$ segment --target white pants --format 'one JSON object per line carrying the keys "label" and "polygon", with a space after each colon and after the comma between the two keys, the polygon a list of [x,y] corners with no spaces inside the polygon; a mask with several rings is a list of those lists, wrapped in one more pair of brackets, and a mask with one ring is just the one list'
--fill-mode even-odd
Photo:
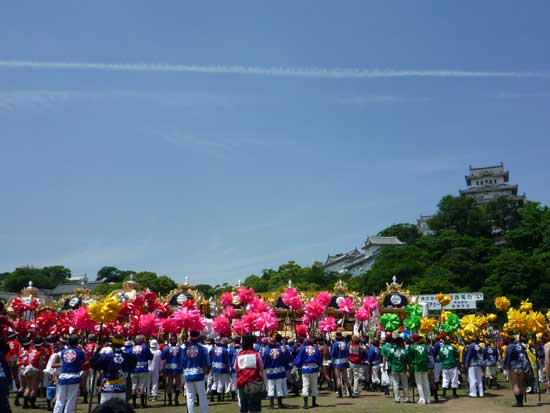
{"label": "white pants", "polygon": [[80,383],[75,384],[65,385],[57,385],[56,396],[57,399],[53,411],[55,413],[74,413],[76,410],[76,404]]}
{"label": "white pants", "polygon": [[398,402],[400,401],[399,385],[403,386],[403,391],[404,401],[407,402],[409,401],[408,392],[408,378],[406,372],[392,372],[392,379],[394,396],[394,400]]}
{"label": "white pants", "polygon": [[479,397],[484,397],[483,390],[482,370],[480,366],[470,367],[468,369],[469,397],[477,397],[477,393],[479,393]]}
{"label": "white pants", "polygon": [[150,391],[151,395],[155,397],[158,396],[159,378],[160,372],[158,371],[150,371]]}
{"label": "white pants", "polygon": [[212,373],[212,378],[211,385],[210,389],[215,391],[219,394],[227,393],[229,388],[230,384],[229,385],[230,378],[229,374],[225,373]]}
{"label": "white pants", "polygon": [[428,372],[414,372],[414,375],[419,396],[418,404],[430,404],[430,384],[428,376]]}
{"label": "white pants", "polygon": [[200,407],[200,413],[208,413],[208,405],[205,388],[205,384],[203,380],[199,381],[185,382],[186,397],[188,413],[194,413],[195,411],[194,406],[195,408],[194,400],[196,395],[198,396]]}
{"label": "white pants", "polygon": [[283,378],[280,378],[278,379],[267,379],[267,391],[268,397],[282,397],[284,396],[283,381],[287,379]]}
{"label": "white pants", "polygon": [[485,369],[485,376],[486,378],[490,378],[492,379],[496,377],[496,365],[492,366],[486,366]]}
{"label": "white pants", "polygon": [[435,383],[439,383],[441,379],[442,369],[442,362],[435,362],[434,365],[434,381]]}
{"label": "white pants", "polygon": [[456,389],[457,389],[459,384],[458,381],[458,371],[457,366],[453,368],[447,369],[443,369],[442,372],[442,386],[445,390],[449,388],[449,384],[451,384],[451,388]]}
{"label": "white pants", "polygon": [[112,393],[102,392],[101,395],[101,403],[103,403],[109,400],[114,399],[119,399],[125,401],[126,401],[126,392],[118,393]]}
{"label": "white pants", "polygon": [[317,372],[313,373],[302,373],[302,397],[308,397],[310,394],[309,388],[311,387],[311,396],[316,397],[318,396],[318,373]]}
{"label": "white pants", "polygon": [[350,363],[349,375],[350,383],[353,381],[353,390],[354,394],[358,394],[359,392],[359,385],[361,369],[361,365],[359,364]]}
{"label": "white pants", "polygon": [[148,372],[140,372],[138,373],[133,373],[131,374],[132,386],[132,391],[140,394],[144,394],[146,392],[149,382],[150,373]]}
{"label": "white pants", "polygon": [[372,384],[380,384],[380,375],[381,365],[379,364],[377,365],[375,365],[371,366],[371,380]]}

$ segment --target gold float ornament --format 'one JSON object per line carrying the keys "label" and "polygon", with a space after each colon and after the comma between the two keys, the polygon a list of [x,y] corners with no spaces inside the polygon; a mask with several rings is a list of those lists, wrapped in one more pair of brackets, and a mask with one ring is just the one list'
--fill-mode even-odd
{"label": "gold float ornament", "polygon": [[495,298],[495,303],[494,303],[496,308],[501,311],[507,311],[510,307],[510,302],[508,298],[504,296],[500,296]]}
{"label": "gold float ornament", "polygon": [[522,300],[520,306],[520,311],[527,312],[532,310],[533,308],[533,304],[528,300],[530,299],[525,299],[527,300]]}
{"label": "gold float ornament", "polygon": [[122,305],[115,297],[109,297],[104,300],[100,302],[98,301],[90,303],[88,310],[89,317],[94,321],[98,323],[109,323],[114,321],[118,318]]}
{"label": "gold float ornament", "polygon": [[446,295],[441,292],[438,294],[437,295],[437,299],[440,304],[443,307],[447,307],[445,306],[449,305],[452,300],[452,297],[448,295]]}

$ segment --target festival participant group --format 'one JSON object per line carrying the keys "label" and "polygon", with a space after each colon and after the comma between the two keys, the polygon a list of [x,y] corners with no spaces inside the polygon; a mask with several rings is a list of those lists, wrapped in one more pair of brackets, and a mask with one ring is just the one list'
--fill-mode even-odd
{"label": "festival participant group", "polygon": [[[355,301],[349,297],[321,292],[309,300],[302,297],[290,286],[282,295],[283,313],[302,311],[299,323],[282,323],[274,309],[251,289],[239,288],[235,293],[225,293],[219,298],[223,309],[208,322],[201,306],[190,299],[179,308],[170,310],[149,291],[129,301],[125,295],[114,295],[70,311],[33,313],[36,307],[13,300],[8,314],[0,304],[0,412],[11,413],[9,393],[14,393],[13,404],[24,409],[44,408],[55,413],[74,413],[78,404],[96,405],[121,401],[136,409],[144,409],[153,405],[178,406],[186,404],[189,413],[207,413],[209,405],[221,403],[237,406],[241,412],[259,412],[262,408],[281,409],[298,404],[304,409],[324,407],[323,398],[332,391],[337,398],[357,398],[378,393],[390,402],[426,405],[460,397],[482,398],[505,381],[511,384],[516,407],[522,407],[529,393],[550,393],[550,337],[546,318],[525,299],[516,310],[504,296],[495,299],[495,306],[507,318],[501,330],[494,329],[496,314],[470,314],[461,316],[443,309],[438,318],[424,316],[418,304],[407,305],[401,319],[394,312],[378,313],[378,299],[370,297]],[[444,307],[451,300],[442,294],[438,299]],[[345,328],[347,318],[353,318],[350,328]]]}

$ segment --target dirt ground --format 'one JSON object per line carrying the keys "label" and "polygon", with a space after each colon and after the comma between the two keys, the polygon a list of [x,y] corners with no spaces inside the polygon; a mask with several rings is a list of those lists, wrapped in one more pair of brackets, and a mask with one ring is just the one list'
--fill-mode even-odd
{"label": "dirt ground", "polygon": [[[335,393],[326,391],[321,392],[318,401],[321,406],[317,408],[307,410],[313,413],[355,413],[359,411],[368,412],[418,412],[475,413],[479,412],[491,413],[524,410],[511,407],[515,401],[508,385],[505,382],[501,390],[490,390],[486,392],[484,398],[468,398],[465,389],[459,389],[459,398],[423,406],[414,404],[394,403],[392,398],[384,398],[383,394],[363,391],[358,399],[345,398],[337,399]],[[550,413],[550,394],[542,394],[540,403],[537,394],[528,394],[525,408],[531,413],[541,412]],[[150,402],[146,409],[137,409],[137,413],[149,410],[152,413],[182,413],[186,411],[185,404],[178,407],[169,407],[163,406],[162,397],[160,402]],[[227,401],[210,403],[208,412],[215,413],[231,413],[239,411],[236,402]],[[289,397],[285,402],[288,410],[302,410],[302,399],[298,397]],[[13,407],[13,395],[10,400],[14,413],[45,411],[46,404],[44,399],[38,399],[37,404],[40,410],[24,410],[20,407]],[[87,413],[87,405],[78,404],[76,412]],[[268,402],[264,401],[263,407],[267,412]]]}

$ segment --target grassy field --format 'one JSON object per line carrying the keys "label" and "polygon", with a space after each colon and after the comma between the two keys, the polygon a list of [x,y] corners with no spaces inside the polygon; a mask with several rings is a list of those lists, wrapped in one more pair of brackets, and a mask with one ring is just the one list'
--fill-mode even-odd
{"label": "grassy field", "polygon": [[[491,390],[486,392],[486,396],[482,399],[467,398],[465,389],[459,389],[459,398],[423,406],[414,404],[394,403],[392,398],[387,399],[380,393],[374,393],[363,391],[358,399],[345,398],[337,399],[334,393],[325,391],[321,393],[318,400],[320,407],[307,410],[313,413],[357,413],[358,411],[387,413],[392,412],[422,412],[475,413],[479,412],[492,413],[518,410],[511,407],[514,401],[510,388],[506,383],[501,390]],[[538,402],[538,395],[528,395],[526,407],[530,413],[545,412],[550,412],[550,394],[542,394],[541,402]],[[184,404],[178,407],[167,407],[160,402],[150,402],[147,409],[137,409],[138,412],[150,411],[152,413],[174,413],[187,411]],[[239,411],[236,402],[227,401],[210,403],[209,411],[213,413],[230,413]],[[286,400],[287,410],[302,410],[302,399],[298,397],[291,397]],[[46,404],[44,399],[39,399],[37,404],[42,410],[24,410],[20,407],[14,409],[12,396],[11,402],[14,413],[45,411]],[[87,413],[87,406],[80,404],[76,407],[78,412]],[[268,403],[264,400],[263,409],[267,410]]]}

